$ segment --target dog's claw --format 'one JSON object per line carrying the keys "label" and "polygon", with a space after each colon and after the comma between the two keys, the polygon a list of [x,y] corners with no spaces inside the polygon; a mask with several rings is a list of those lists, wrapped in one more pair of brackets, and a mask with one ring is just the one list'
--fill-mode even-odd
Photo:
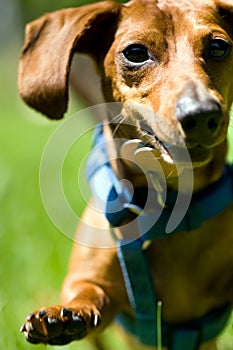
{"label": "dog's claw", "polygon": [[63,317],[70,317],[72,314],[72,310],[68,308],[63,308],[61,311],[61,312],[60,316]]}
{"label": "dog's claw", "polygon": [[100,325],[101,321],[100,316],[97,314],[94,315],[93,323],[94,327],[98,327]]}
{"label": "dog's claw", "polygon": [[27,331],[26,326],[27,325],[23,324],[20,329],[20,332],[23,333]]}
{"label": "dog's claw", "polygon": [[27,321],[31,321],[32,319],[36,317],[34,314],[29,314],[26,319]]}
{"label": "dog's claw", "polygon": [[47,322],[48,320],[48,324],[52,324],[50,325],[58,323],[58,320],[56,318],[52,317],[48,317]]}
{"label": "dog's claw", "polygon": [[49,308],[40,310],[28,316],[24,325],[19,330],[24,333],[26,340],[34,344],[41,343],[53,345],[64,345],[74,340],[81,340],[91,329],[99,324],[99,319],[94,312],[89,312],[85,313],[81,309],[80,314],[77,310],[60,306],[54,306]]}
{"label": "dog's claw", "polygon": [[42,310],[38,312],[35,316],[37,318],[41,318],[46,315],[47,312],[44,310]]}

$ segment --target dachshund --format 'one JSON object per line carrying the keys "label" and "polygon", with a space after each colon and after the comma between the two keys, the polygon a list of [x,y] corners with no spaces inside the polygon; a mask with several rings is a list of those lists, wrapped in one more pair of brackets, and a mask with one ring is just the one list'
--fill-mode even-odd
{"label": "dachshund", "polygon": [[[121,111],[116,114],[107,113],[95,136],[95,144],[89,165],[90,184],[96,183],[100,192],[107,192],[106,198],[113,194],[116,211],[107,200],[106,209],[96,210],[94,205],[88,205],[78,226],[76,237],[96,237],[96,230],[103,229],[108,248],[74,243],[69,269],[61,292],[61,304],[39,308],[28,316],[21,330],[29,342],[60,345],[87,337],[96,342],[96,348],[103,349],[101,342],[102,331],[112,323],[124,336],[125,348],[143,350],[161,348],[171,350],[217,350],[217,338],[229,320],[233,301],[233,215],[232,167],[227,162],[227,134],[230,121],[230,110],[233,100],[233,0],[132,0],[124,4],[108,0],[73,8],[68,8],[49,13],[27,25],[24,46],[21,54],[18,85],[21,98],[31,107],[52,119],[61,119],[67,110],[70,69],[73,56],[77,53],[86,54],[94,60],[100,78],[102,91],[106,104],[116,103]],[[183,212],[176,225],[167,226],[178,200],[180,204],[175,214]],[[93,204],[99,200],[94,196]]]}

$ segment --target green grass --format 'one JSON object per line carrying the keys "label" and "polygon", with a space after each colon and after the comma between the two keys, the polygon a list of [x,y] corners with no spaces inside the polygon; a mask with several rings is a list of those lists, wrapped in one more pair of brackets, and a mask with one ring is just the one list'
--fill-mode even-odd
{"label": "green grass", "polygon": [[[0,349],[9,350],[15,350],[46,349],[42,345],[35,346],[25,342],[23,335],[19,333],[19,329],[27,314],[39,306],[57,303],[59,299],[59,290],[66,270],[72,242],[58,231],[49,220],[41,200],[39,185],[39,169],[41,157],[45,145],[53,131],[57,127],[57,123],[48,121],[23,105],[18,96],[16,88],[16,77],[18,54],[16,50],[9,48],[5,54],[1,53],[1,61],[0,80],[1,84],[0,105],[0,238],[1,245],[0,262]],[[77,145],[68,157],[65,167],[64,187],[71,202],[77,212],[81,212],[83,208],[83,203],[78,201],[79,196],[78,189],[73,190],[76,183],[77,167],[90,144],[85,138],[81,144]],[[221,339],[221,343],[230,344],[222,347],[223,350],[232,349],[233,338],[232,325]],[[83,350],[91,350],[90,346],[84,342],[80,348],[76,342],[61,349],[68,350],[79,348]],[[69,114],[83,107],[79,104],[72,104]],[[109,349],[113,349],[111,339]]]}

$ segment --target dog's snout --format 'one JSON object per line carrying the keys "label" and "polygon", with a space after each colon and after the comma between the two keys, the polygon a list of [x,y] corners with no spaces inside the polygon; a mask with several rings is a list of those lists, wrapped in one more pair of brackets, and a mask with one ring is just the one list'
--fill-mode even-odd
{"label": "dog's snout", "polygon": [[223,112],[221,106],[218,101],[213,98],[205,98],[200,99],[197,97],[195,98],[191,96],[184,96],[179,99],[177,105],[176,114],[186,136],[187,141],[195,143],[199,143],[205,145],[210,145],[214,143],[219,133],[219,131],[223,122]]}

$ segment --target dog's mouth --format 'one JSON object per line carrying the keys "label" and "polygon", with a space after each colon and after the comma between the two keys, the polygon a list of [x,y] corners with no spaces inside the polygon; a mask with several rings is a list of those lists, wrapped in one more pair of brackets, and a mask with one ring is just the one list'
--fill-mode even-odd
{"label": "dog's mouth", "polygon": [[168,163],[173,164],[184,167],[191,167],[195,168],[203,166],[207,164],[211,161],[213,154],[213,150],[199,144],[193,147],[189,148],[190,147],[175,146],[168,144],[160,142],[156,142],[156,146],[159,150],[161,154],[162,159]]}
{"label": "dog's mouth", "polygon": [[176,166],[184,168],[194,168],[201,167],[209,163],[213,156],[213,148],[202,145],[197,143],[193,145],[186,145],[185,141],[179,143],[178,145],[162,141],[154,132],[150,127],[143,123],[140,128],[140,137],[143,143],[147,147],[149,147],[160,155],[162,161],[172,166]]}
{"label": "dog's mouth", "polygon": [[203,166],[209,163],[211,160],[213,156],[213,149],[209,147],[209,148],[206,147],[198,144],[198,145],[192,148],[187,148],[192,162],[193,167],[198,167]]}
{"label": "dog's mouth", "polygon": [[138,139],[141,140],[142,146],[152,150],[154,155],[162,164],[166,169],[171,168],[193,168],[191,169],[202,167],[210,163],[213,158],[215,146],[220,142],[216,135],[216,141],[214,137],[210,140],[206,138],[203,138],[200,132],[200,139],[197,133],[195,137],[186,134],[181,124],[175,119],[172,121],[168,121],[152,109],[136,103],[129,101],[124,104],[124,108],[122,114],[132,125],[135,132],[132,133],[131,137],[136,134]]}

